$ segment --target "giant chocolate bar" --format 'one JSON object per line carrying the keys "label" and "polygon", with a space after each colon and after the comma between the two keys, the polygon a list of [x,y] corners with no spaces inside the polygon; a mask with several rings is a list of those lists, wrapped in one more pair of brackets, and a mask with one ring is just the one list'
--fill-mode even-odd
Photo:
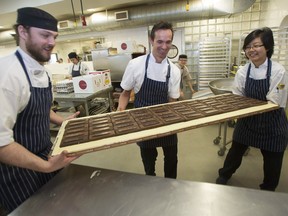
{"label": "giant chocolate bar", "polygon": [[[58,154],[60,150],[70,147],[73,149],[66,149],[73,154],[82,153],[114,147],[127,144],[134,142],[162,136],[203,126],[216,123],[269,111],[278,108],[278,105],[267,104],[267,102],[241,96],[230,94],[225,94],[199,99],[193,100],[188,100],[146,107],[116,112],[109,113],[69,120],[62,125],[56,138],[52,154]],[[93,147],[93,142],[96,145]]]}

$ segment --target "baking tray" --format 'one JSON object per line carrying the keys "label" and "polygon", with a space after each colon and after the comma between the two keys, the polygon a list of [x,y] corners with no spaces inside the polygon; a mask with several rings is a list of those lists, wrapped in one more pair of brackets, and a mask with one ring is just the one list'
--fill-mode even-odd
{"label": "baking tray", "polygon": [[[258,100],[231,94],[222,94],[204,98],[187,100],[164,104],[116,112],[102,114],[73,119],[65,121],[61,126],[55,140],[51,152],[51,156],[59,154],[64,150],[67,150],[69,155],[77,155],[111,148],[160,137],[173,134],[184,131],[248,116],[270,111],[280,107],[277,105]],[[108,129],[105,134],[101,134],[97,137],[95,130],[91,130],[92,127],[96,127],[101,128],[101,121],[108,125],[102,126]],[[155,120],[155,125],[145,127],[144,123],[147,124],[147,121],[143,121],[143,113],[146,113],[148,118]],[[73,144],[72,137],[73,133],[77,133],[76,139]],[[78,124],[78,130],[82,131],[83,135],[74,131]],[[189,107],[191,113],[195,113],[190,115],[186,114]],[[63,144],[69,138],[69,145]],[[164,119],[166,114],[171,120]],[[181,109],[185,111],[182,114]],[[118,126],[122,124],[122,128]],[[125,128],[129,126],[129,130]]]}

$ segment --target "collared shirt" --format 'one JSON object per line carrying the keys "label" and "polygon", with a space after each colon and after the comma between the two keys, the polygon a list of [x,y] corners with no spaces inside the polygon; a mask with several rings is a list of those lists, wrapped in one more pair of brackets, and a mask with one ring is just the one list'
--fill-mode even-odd
{"label": "collared shirt", "polygon": [[192,80],[192,78],[189,72],[189,70],[185,64],[182,68],[181,66],[178,62],[174,64],[179,68],[181,73],[181,77],[183,81],[187,82]]}
{"label": "collared shirt", "polygon": [[[129,62],[123,75],[121,83],[121,87],[125,90],[130,90],[134,89],[135,95],[139,91],[142,85],[144,79],[145,71],[145,62],[148,55],[144,55],[133,59]],[[147,70],[147,78],[158,81],[165,82],[167,73],[168,66],[167,57],[161,63],[157,63],[152,53],[151,53]],[[168,87],[168,96],[175,99],[179,98],[180,94],[179,90],[180,86],[180,72],[176,65],[169,60],[170,65],[171,69]]]}
{"label": "collared shirt", "polygon": [[[285,108],[287,104],[288,90],[288,73],[282,65],[277,62],[272,61],[272,65],[271,72],[269,92],[267,93],[266,98],[267,100],[279,105],[281,107]],[[236,74],[233,86],[233,94],[244,95],[244,91],[245,87],[247,70],[250,63],[248,63],[238,70]],[[251,69],[249,77],[258,80],[266,78],[268,63],[267,58],[264,63],[257,68],[255,66],[251,61]]]}
{"label": "collared shirt", "polygon": [[[1,102],[0,111],[1,115],[0,122],[0,146],[6,145],[14,141],[13,136],[13,128],[16,121],[17,115],[25,108],[29,101],[30,97],[30,88],[29,83],[20,63],[16,57],[15,52],[5,57],[0,58],[1,71],[0,82],[0,94]],[[44,66],[41,65],[35,60],[27,54],[20,48],[17,49],[21,55],[26,66],[31,83],[33,87],[42,88],[46,88],[49,86],[47,73],[46,72]]]}

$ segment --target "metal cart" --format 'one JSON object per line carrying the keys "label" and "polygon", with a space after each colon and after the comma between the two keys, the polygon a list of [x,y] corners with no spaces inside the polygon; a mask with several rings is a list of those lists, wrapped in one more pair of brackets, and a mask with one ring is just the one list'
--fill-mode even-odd
{"label": "metal cart", "polygon": [[232,140],[227,141],[227,133],[228,121],[227,121],[223,123],[219,123],[219,128],[218,135],[213,141],[213,142],[215,145],[219,145],[222,138],[222,127],[224,127],[223,132],[223,141],[220,146],[220,148],[217,153],[218,153],[219,156],[224,156],[226,150],[226,146],[232,142]]}
{"label": "metal cart", "polygon": [[[218,152],[219,157],[220,156],[224,156],[226,150],[226,146],[232,142],[232,140],[227,141],[227,130],[228,126],[233,127],[235,123],[235,121],[228,121],[220,123],[219,124],[218,136],[213,140],[213,144],[221,146]],[[232,93],[232,90],[231,90],[234,79],[235,78],[227,78],[223,79],[217,79],[209,82],[208,85],[212,92],[216,95],[227,93]],[[222,137],[222,131],[223,131],[223,136]],[[221,139],[222,141],[222,143],[220,143],[221,141]]]}
{"label": "metal cart", "polygon": [[[230,127],[234,127],[236,123],[236,121],[235,120],[232,120],[228,121],[220,123],[219,124],[218,136],[213,140],[213,143],[220,146],[218,153],[219,156],[224,156],[226,150],[226,146],[232,142],[232,140],[227,141],[227,128]],[[227,93],[232,93],[232,89],[234,78],[227,78],[225,79],[220,79],[214,80],[209,82],[208,85],[212,92],[216,95]],[[244,154],[245,156],[249,153],[250,149],[249,147]],[[222,145],[219,145],[222,138],[223,137],[223,140],[221,144]],[[223,128],[223,136],[222,135],[222,126]]]}

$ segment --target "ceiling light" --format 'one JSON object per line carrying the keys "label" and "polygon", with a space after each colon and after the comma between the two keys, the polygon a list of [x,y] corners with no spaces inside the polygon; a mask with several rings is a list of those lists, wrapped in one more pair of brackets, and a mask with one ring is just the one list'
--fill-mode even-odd
{"label": "ceiling light", "polygon": [[106,14],[102,12],[103,13],[95,13],[90,16],[91,20],[91,23],[94,24],[100,23],[107,20],[107,18]]}
{"label": "ceiling light", "polygon": [[88,11],[86,12],[96,12],[98,10],[95,8],[91,8],[86,10]]}

